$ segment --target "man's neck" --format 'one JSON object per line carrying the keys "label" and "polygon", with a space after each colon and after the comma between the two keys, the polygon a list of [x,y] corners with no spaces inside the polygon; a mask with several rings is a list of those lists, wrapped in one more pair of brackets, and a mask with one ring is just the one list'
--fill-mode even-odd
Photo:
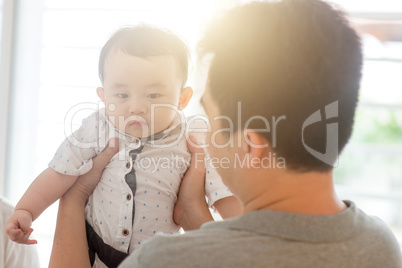
{"label": "man's neck", "polygon": [[266,173],[260,170],[257,174],[253,174],[255,179],[251,183],[256,184],[252,188],[256,190],[242,200],[244,207],[244,213],[259,210],[272,210],[311,215],[330,215],[338,213],[345,209],[346,205],[338,198],[334,190],[333,179],[333,171],[325,173],[313,172],[300,173],[285,171],[270,171]]}

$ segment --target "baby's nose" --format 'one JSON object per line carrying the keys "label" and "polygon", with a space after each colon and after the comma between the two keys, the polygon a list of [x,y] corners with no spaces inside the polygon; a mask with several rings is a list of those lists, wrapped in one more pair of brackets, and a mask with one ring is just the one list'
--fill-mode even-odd
{"label": "baby's nose", "polygon": [[146,113],[147,109],[147,105],[145,101],[141,101],[141,99],[133,99],[132,101],[131,99],[129,110],[130,114],[142,114]]}

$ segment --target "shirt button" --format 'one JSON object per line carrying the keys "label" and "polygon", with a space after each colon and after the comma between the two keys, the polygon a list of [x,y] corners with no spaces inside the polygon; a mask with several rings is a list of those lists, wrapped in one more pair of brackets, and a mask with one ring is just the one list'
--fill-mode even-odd
{"label": "shirt button", "polygon": [[122,231],[122,233],[124,236],[128,236],[129,234],[129,230],[125,229]]}
{"label": "shirt button", "polygon": [[132,197],[131,194],[127,194],[127,197],[126,195],[127,200],[131,200]]}
{"label": "shirt button", "polygon": [[131,162],[127,162],[126,164],[126,168],[129,169],[131,164],[129,163]]}

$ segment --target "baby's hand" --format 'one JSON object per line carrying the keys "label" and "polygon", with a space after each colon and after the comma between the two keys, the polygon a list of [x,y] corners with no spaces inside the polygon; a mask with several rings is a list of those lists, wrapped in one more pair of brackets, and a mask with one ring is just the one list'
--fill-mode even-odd
{"label": "baby's hand", "polygon": [[32,217],[31,213],[25,210],[15,210],[13,214],[7,222],[6,227],[6,231],[10,239],[15,242],[22,244],[37,244],[37,241],[29,239],[29,237],[33,231],[31,227],[32,221]]}

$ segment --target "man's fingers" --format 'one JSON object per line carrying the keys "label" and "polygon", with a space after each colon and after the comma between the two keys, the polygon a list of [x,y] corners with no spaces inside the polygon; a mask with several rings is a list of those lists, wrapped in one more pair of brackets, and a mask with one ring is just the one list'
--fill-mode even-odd
{"label": "man's fingers", "polygon": [[203,223],[212,219],[205,200],[205,173],[206,173],[204,160],[204,150],[198,146],[198,144],[192,135],[190,136],[187,142],[189,151],[191,152],[191,161],[190,166],[185,175],[180,186],[178,197],[174,210],[173,218],[176,224],[182,226],[184,230],[198,229]]}
{"label": "man's fingers", "polygon": [[108,145],[93,161],[93,166],[91,170],[78,178],[77,182],[72,187],[80,190],[79,191],[84,194],[85,198],[89,197],[98,183],[102,175],[103,170],[107,165],[112,157],[118,152],[118,144],[116,139],[111,139]]}
{"label": "man's fingers", "polygon": [[103,171],[106,166],[110,161],[113,156],[117,153],[119,148],[118,147],[119,145],[117,139],[111,139],[109,142],[108,146],[93,160],[93,167],[91,171],[92,172],[100,175]]}
{"label": "man's fingers", "polygon": [[192,174],[193,172],[200,173],[204,174],[205,172],[204,150],[201,148],[200,149],[197,142],[193,136],[189,136],[190,141],[187,142],[189,150],[192,155],[191,154],[191,159],[190,166],[187,172],[187,174]]}
{"label": "man's fingers", "polygon": [[204,153],[204,152],[203,148],[200,147],[198,143],[194,137],[195,136],[190,135],[189,138],[189,140],[187,140],[188,150],[189,148],[190,153],[194,154],[195,153]]}

